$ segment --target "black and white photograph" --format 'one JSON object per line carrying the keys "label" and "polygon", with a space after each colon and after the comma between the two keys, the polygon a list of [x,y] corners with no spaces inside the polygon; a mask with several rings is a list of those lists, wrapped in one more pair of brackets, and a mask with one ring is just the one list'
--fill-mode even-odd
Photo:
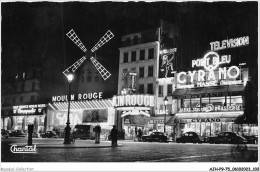
{"label": "black and white photograph", "polygon": [[259,171],[258,146],[258,34],[258,1],[106,1],[1,1],[1,8],[1,172],[18,171],[228,171]]}

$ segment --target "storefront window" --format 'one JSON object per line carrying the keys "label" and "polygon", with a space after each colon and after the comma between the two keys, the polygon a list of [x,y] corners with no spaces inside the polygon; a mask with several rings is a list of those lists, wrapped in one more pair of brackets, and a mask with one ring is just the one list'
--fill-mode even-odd
{"label": "storefront window", "polygon": [[202,123],[196,123],[196,131],[195,132],[199,135],[201,135],[200,130],[201,132],[200,128],[200,124]]}
{"label": "storefront window", "polygon": [[227,125],[227,131],[232,132],[232,122],[228,122]]}
{"label": "storefront window", "polygon": [[206,136],[205,126],[206,128],[206,126],[204,122],[202,123],[201,124],[201,136]]}
{"label": "storefront window", "polygon": [[228,131],[227,130],[227,123],[226,122],[222,122],[222,132]]}
{"label": "storefront window", "polygon": [[183,107],[186,108],[190,107],[190,99],[183,99]]}
{"label": "storefront window", "polygon": [[191,99],[191,107],[200,107],[200,99],[198,98],[194,98],[196,99]]}
{"label": "storefront window", "polygon": [[212,136],[215,135],[216,127],[216,123],[211,123],[211,131],[210,129],[211,133],[210,135]]}
{"label": "storefront window", "polygon": [[205,130],[206,136],[210,136],[210,126],[211,128],[210,123],[207,122],[205,126]]}
{"label": "storefront window", "polygon": [[209,104],[209,98],[207,96],[206,98],[202,98],[201,101],[202,102],[201,107],[204,107]]}
{"label": "storefront window", "polygon": [[224,106],[225,104],[225,97],[212,97],[210,101],[212,105],[217,106]]}
{"label": "storefront window", "polygon": [[242,106],[242,96],[231,96],[230,100],[230,104],[233,105]]}
{"label": "storefront window", "polygon": [[215,130],[214,135],[216,135],[221,132],[221,124],[222,123],[219,122],[215,123]]}

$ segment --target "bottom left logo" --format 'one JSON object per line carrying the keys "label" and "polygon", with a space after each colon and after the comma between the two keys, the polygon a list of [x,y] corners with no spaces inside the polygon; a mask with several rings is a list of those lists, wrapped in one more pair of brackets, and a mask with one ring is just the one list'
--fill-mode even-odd
{"label": "bottom left logo", "polygon": [[23,146],[13,145],[10,147],[10,151],[13,153],[37,153],[36,144],[34,145],[28,146],[30,145]]}

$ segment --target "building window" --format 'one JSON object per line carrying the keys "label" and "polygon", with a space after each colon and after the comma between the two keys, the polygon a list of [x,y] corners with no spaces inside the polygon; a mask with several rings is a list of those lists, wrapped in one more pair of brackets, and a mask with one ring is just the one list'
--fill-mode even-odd
{"label": "building window", "polygon": [[123,69],[123,75],[125,75],[128,71],[128,69]]}
{"label": "building window", "polygon": [[167,87],[167,96],[171,96],[172,94],[172,84],[168,84]]}
{"label": "building window", "polygon": [[149,94],[153,94],[153,84],[148,84],[147,87],[147,93]]}
{"label": "building window", "polygon": [[17,103],[16,102],[16,97],[13,97],[13,104]]}
{"label": "building window", "polygon": [[20,99],[20,103],[23,103],[23,96],[21,96]]}
{"label": "building window", "polygon": [[27,79],[26,78],[26,73],[24,71],[23,73],[22,77],[23,75],[23,80]]}
{"label": "building window", "polygon": [[34,102],[35,101],[34,96],[31,96],[31,102]]}
{"label": "building window", "polygon": [[148,59],[153,59],[154,57],[154,48],[152,48],[148,50]]}
{"label": "building window", "polygon": [[161,97],[163,96],[163,85],[159,85],[159,91],[158,96]]}
{"label": "building window", "polygon": [[33,81],[32,86],[32,91],[36,90],[35,89],[35,83]]}
{"label": "building window", "polygon": [[21,88],[20,92],[21,92],[25,91],[25,84],[23,83],[21,84]]}
{"label": "building window", "polygon": [[144,67],[140,67],[139,70],[139,78],[144,78]]}
{"label": "building window", "polygon": [[125,42],[125,46],[129,46],[130,44],[130,38],[126,38]]}
{"label": "building window", "polygon": [[140,84],[139,87],[139,93],[144,93],[144,84]]}
{"label": "building window", "polygon": [[153,66],[148,66],[148,77],[153,77]]}
{"label": "building window", "polygon": [[145,58],[145,50],[140,50],[140,60],[144,60]]}
{"label": "building window", "polygon": [[94,77],[94,82],[99,82],[99,77],[97,76]]}
{"label": "building window", "polygon": [[123,62],[126,63],[128,62],[128,52],[125,52],[123,58]]}
{"label": "building window", "polygon": [[136,72],[136,68],[131,68],[130,71],[134,73]]}
{"label": "building window", "polygon": [[131,62],[137,61],[136,60],[136,51],[132,51],[131,54]]}
{"label": "building window", "polygon": [[135,37],[134,35],[133,41],[134,46],[135,45],[139,43],[137,34]]}
{"label": "building window", "polygon": [[87,82],[91,82],[92,78],[89,74],[87,77]]}

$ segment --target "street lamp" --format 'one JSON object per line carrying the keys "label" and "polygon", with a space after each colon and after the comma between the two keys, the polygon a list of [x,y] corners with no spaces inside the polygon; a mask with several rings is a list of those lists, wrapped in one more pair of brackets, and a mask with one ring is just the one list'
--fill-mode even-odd
{"label": "street lamp", "polygon": [[68,81],[69,85],[68,98],[67,97],[68,101],[68,112],[67,121],[65,129],[65,131],[64,144],[71,144],[70,137],[70,129],[71,131],[70,125],[70,121],[69,117],[70,111],[70,106],[71,94],[70,96],[71,92],[70,94],[71,90],[71,83],[74,78],[74,75],[71,73],[70,72],[67,76]]}
{"label": "street lamp", "polygon": [[164,134],[165,132],[166,128],[165,130],[166,124],[166,112],[168,101],[167,97],[166,95],[163,101],[164,101],[165,110],[164,123]]}

